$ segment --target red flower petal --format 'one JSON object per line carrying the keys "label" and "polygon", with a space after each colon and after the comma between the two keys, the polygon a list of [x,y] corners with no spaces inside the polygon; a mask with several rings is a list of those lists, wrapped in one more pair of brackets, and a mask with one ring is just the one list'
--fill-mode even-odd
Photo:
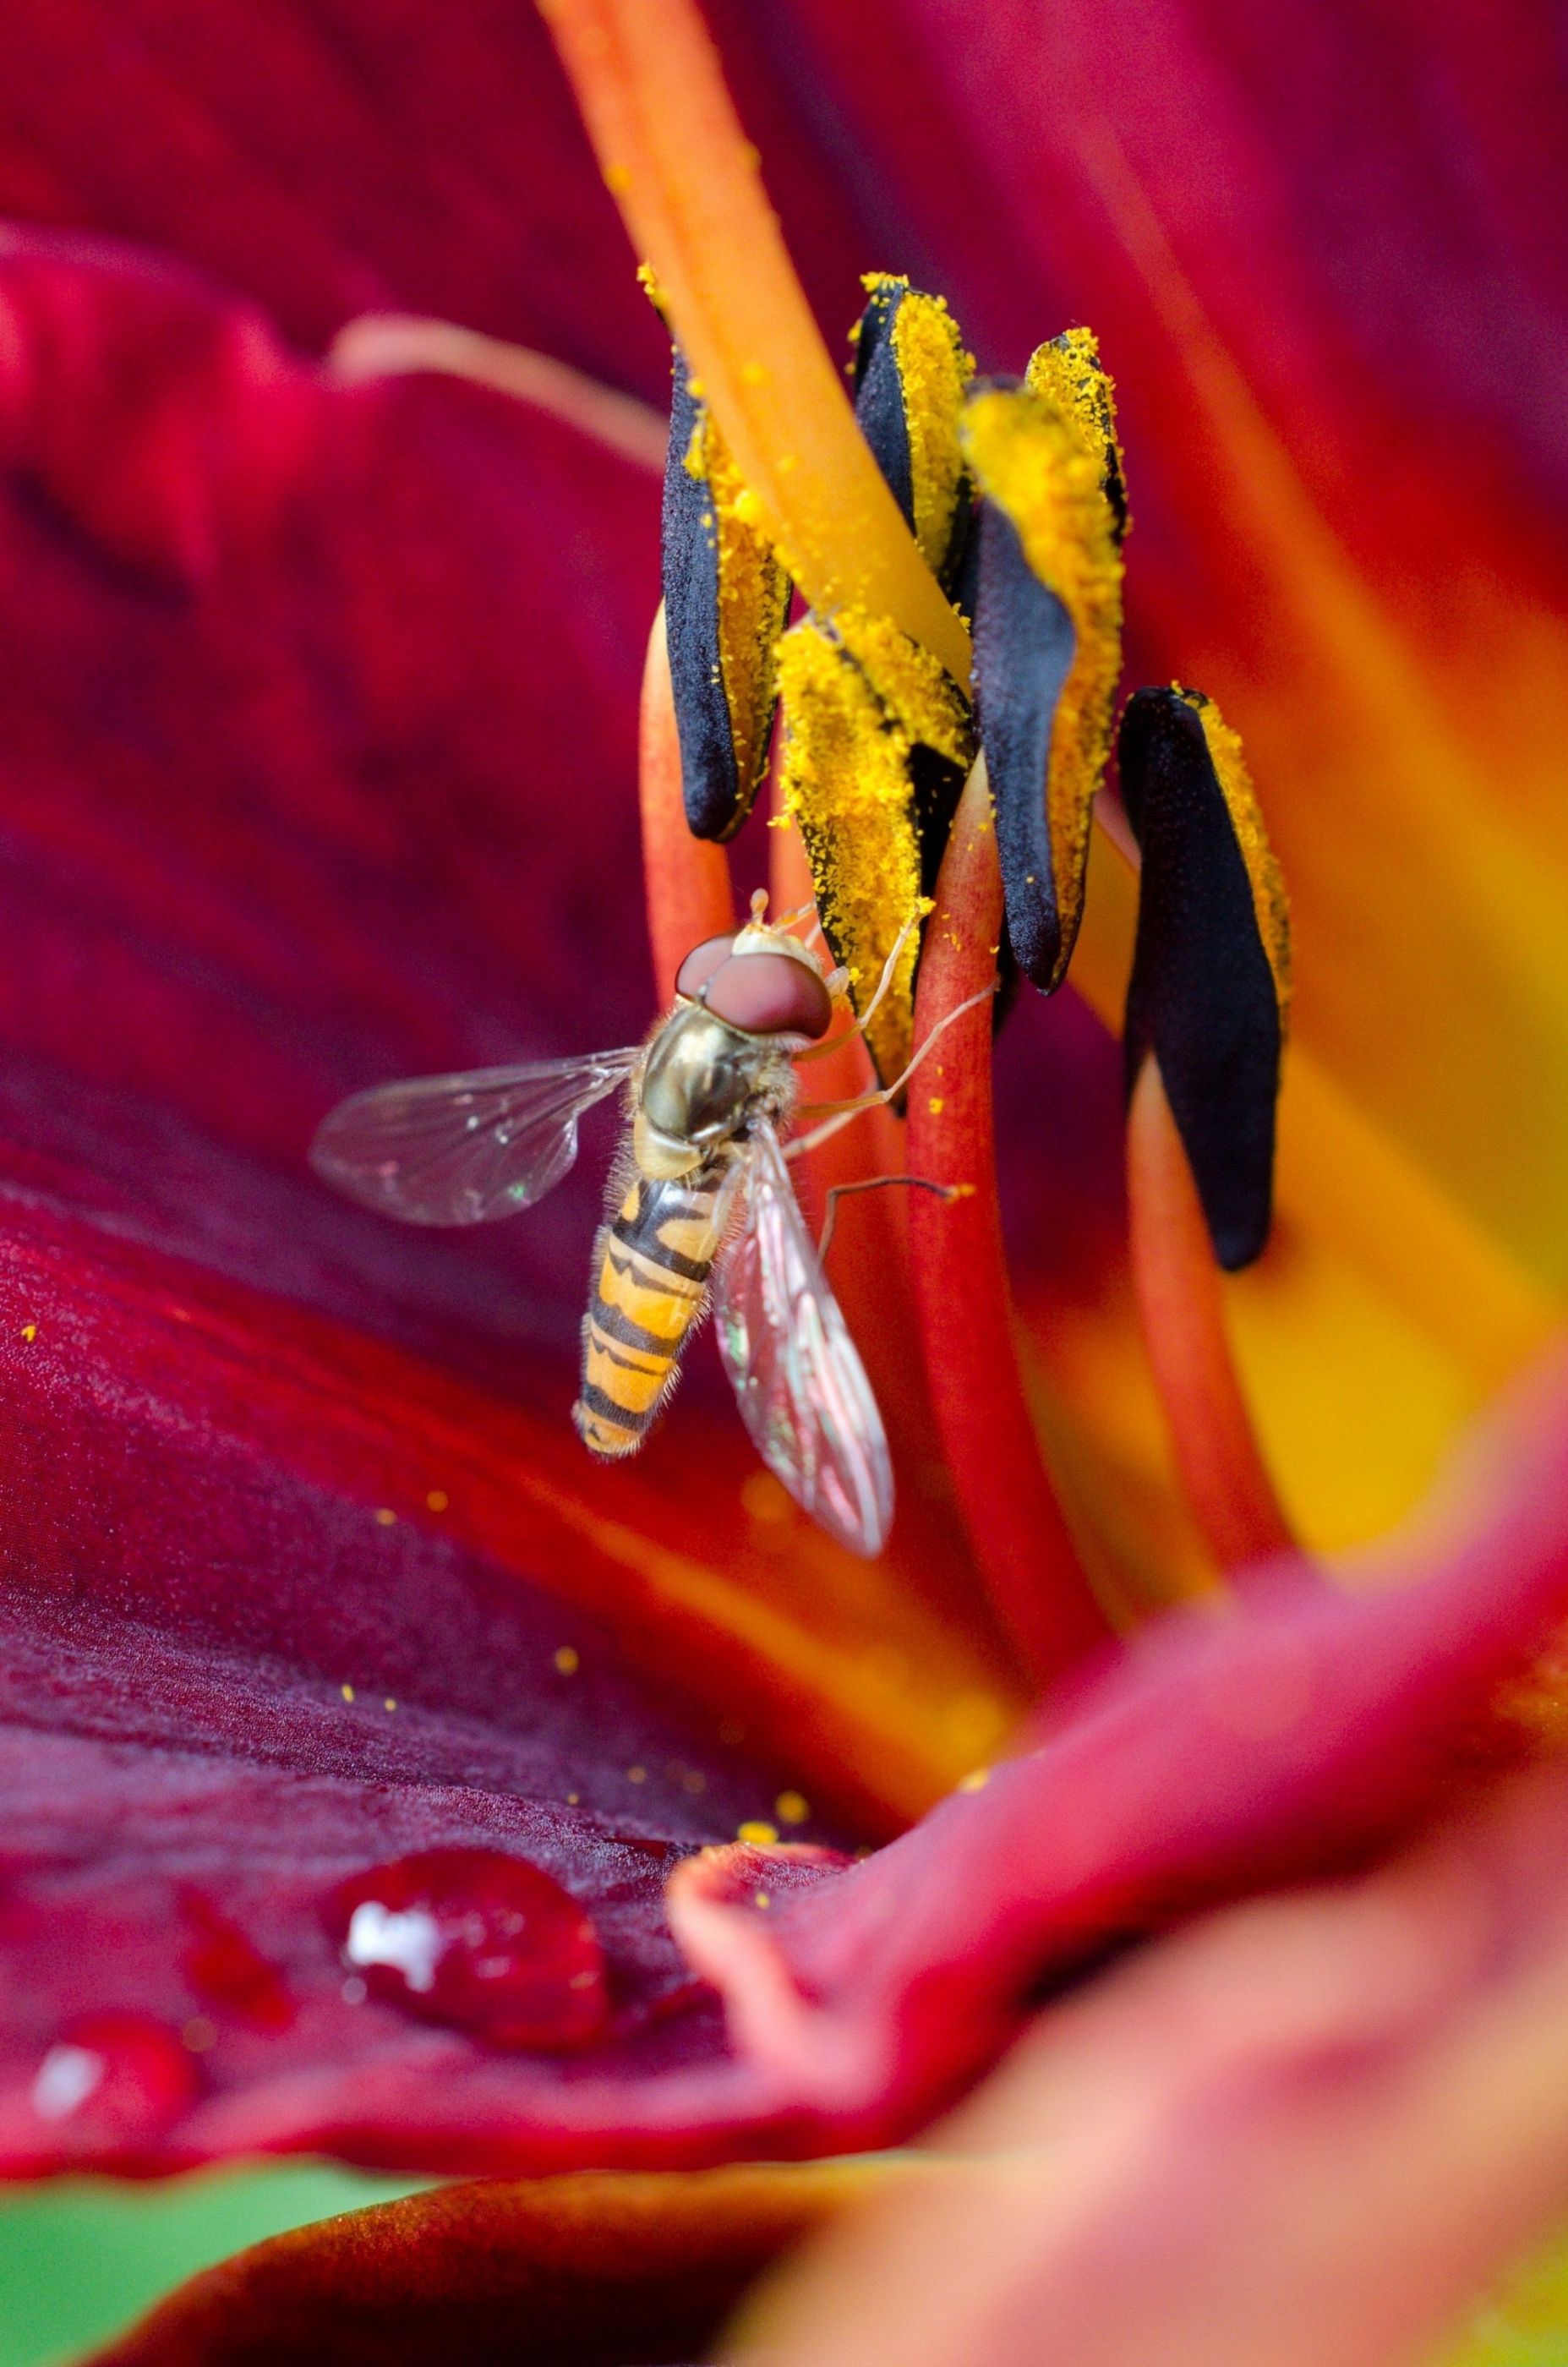
{"label": "red flower petal", "polygon": [[1568,1501],[1560,1483],[1568,1429],[1568,1366],[1559,1365],[1517,1399],[1467,1464],[1468,1495],[1349,1579],[1356,1591],[1332,1589],[1285,1563],[1247,1610],[1176,1618],[1061,1707],[1035,1751],[994,1772],[979,1791],[952,1799],[867,1863],[839,1872],[780,1861],[791,1895],[758,1911],[773,1871],[750,1850],[721,1853],[680,1871],[671,1890],[676,1929],[694,1961],[725,1990],[735,2038],[783,2091],[807,2094],[874,2133],[907,2125],[1016,2030],[1027,1999],[1113,1948],[1206,1902],[1358,1856],[1430,1807],[1474,1754],[1474,1716],[1505,1672],[1518,1666],[1568,1599]]}
{"label": "red flower petal", "polygon": [[402,1298],[404,1331],[457,1351],[462,1331],[571,1338],[599,1187],[586,1173],[533,1223],[460,1244],[411,1239],[335,1205],[304,1172],[303,1152],[321,1113],[343,1091],[396,1075],[637,1038],[649,1008],[636,866],[635,721],[639,646],[657,592],[657,480],[534,408],[437,379],[343,387],[280,345],[254,311],[127,257],[12,240],[0,257],[8,333],[0,364],[0,617],[13,659],[0,685],[6,835],[0,852],[0,919],[10,950],[0,1001],[8,1131],[29,1149],[39,1186],[91,1197],[163,1242],[364,1320],[385,1321],[388,1291]]}
{"label": "red flower petal", "polygon": [[[0,209],[23,220],[123,235],[198,263],[262,300],[292,335],[321,345],[354,314],[392,306],[434,313],[546,350],[660,403],[667,389],[667,345],[634,279],[620,222],[601,182],[547,34],[534,9],[488,5],[455,25],[439,6],[402,7],[392,17],[368,0],[245,9],[220,32],[197,0],[104,10],[92,0],[22,0],[12,26],[11,78],[0,105]],[[855,194],[869,220],[850,240],[821,194],[843,168],[842,137],[799,78],[790,40],[740,14],[724,41],[750,130],[770,158],[770,181],[824,319],[846,332],[863,301],[858,276],[890,236],[873,189]]]}
{"label": "red flower petal", "polygon": [[[930,2176],[830,2235],[819,2258],[747,2323],[744,2356],[812,2367],[955,2367],[980,2359],[1111,2367],[1152,2358],[1198,2367],[1373,2367],[1430,2354],[1529,2247],[1560,2227],[1568,2181],[1568,2043],[1562,2006],[1568,1945],[1562,1836],[1568,1785],[1560,1768],[1519,1784],[1435,1840],[1364,1879],[1219,1915],[1048,2018],[967,2109],[934,2135]],[[1478,2326],[1476,2356],[1495,2355]]]}
{"label": "red flower petal", "polygon": [[459,2356],[468,2367],[629,2367],[702,2357],[751,2280],[785,2248],[894,2175],[887,2169],[832,2164],[668,2176],[590,2176],[527,2184],[450,2188],[310,2225],[257,2246],[194,2279],[95,2358],[94,2367],[268,2367],[283,2357],[301,2367],[440,2367]]}

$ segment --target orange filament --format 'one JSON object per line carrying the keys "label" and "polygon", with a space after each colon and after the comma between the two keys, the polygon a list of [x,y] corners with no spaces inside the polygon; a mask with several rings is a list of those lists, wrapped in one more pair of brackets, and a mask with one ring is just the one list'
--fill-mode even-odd
{"label": "orange filament", "polygon": [[[996,1185],[992,1099],[991,1007],[985,1003],[955,1022],[910,1086],[908,1164],[914,1172],[964,1192],[947,1205],[921,1193],[908,1206],[912,1277],[934,1413],[973,1549],[996,1612],[1031,1673],[1043,1687],[1108,1635],[1108,1624],[1088,1584],[1045,1467],[1019,1365]],[[1002,892],[988,782],[983,759],[974,768],[955,817],[924,943],[916,1003],[915,1043],[922,1046],[942,1016],[993,979],[1002,922]]]}
{"label": "orange filament", "polygon": [[[876,1192],[861,1195],[835,1246],[831,1268],[832,1287],[863,1357],[892,1442],[907,1521],[927,1475],[941,1467],[942,1446],[925,1381],[924,1359],[909,1275],[909,1242],[903,1194]],[[809,1206],[825,1208],[830,1189],[905,1169],[904,1125],[888,1106],[873,1107],[804,1158]],[[948,1505],[932,1503],[928,1495],[916,1514],[922,1527],[919,1561],[933,1601],[948,1594],[949,1610],[967,1610],[963,1534]],[[849,1101],[875,1089],[877,1080],[863,1038],[848,1035],[848,1014],[833,1050],[809,1071],[813,1097]],[[784,911],[811,900],[812,883],[799,832],[791,822],[772,831],[771,883],[774,908]]]}
{"label": "orange filament", "polygon": [[825,614],[849,608],[892,619],[966,685],[971,663],[967,630],[939,588],[855,425],[843,380],[821,340],[725,85],[717,54],[692,0],[539,0],[573,86],[606,183],[621,210],[635,248],[646,259],[702,399],[710,407],[767,531],[810,605]]}
{"label": "orange filament", "polygon": [[720,846],[693,837],[687,826],[682,798],[680,756],[666,638],[664,607],[660,603],[651,629],[642,684],[639,719],[639,800],[648,918],[657,993],[661,1004],[671,997],[679,966],[694,946],[736,927],[728,863]]}
{"label": "orange filament", "polygon": [[1262,1457],[1236,1373],[1224,1321],[1220,1276],[1192,1174],[1154,1056],[1145,1059],[1134,1089],[1128,1125],[1128,1176],[1133,1263],[1145,1336],[1183,1486],[1200,1528],[1221,1568],[1234,1576],[1269,1557],[1299,1551]]}

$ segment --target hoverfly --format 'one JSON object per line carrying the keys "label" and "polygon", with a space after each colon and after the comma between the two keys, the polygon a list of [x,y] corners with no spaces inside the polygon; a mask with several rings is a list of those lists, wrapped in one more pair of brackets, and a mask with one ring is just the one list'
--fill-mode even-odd
{"label": "hoverfly", "polygon": [[[346,1099],[323,1120],[310,1151],[316,1172],[356,1202],[405,1221],[435,1226],[486,1222],[535,1206],[572,1166],[581,1115],[618,1088],[626,1089],[628,1126],[596,1242],[574,1425],[592,1454],[611,1460],[635,1454],[674,1385],[682,1351],[713,1297],[722,1358],[752,1443],[795,1501],[838,1540],[865,1557],[881,1551],[893,1516],[893,1477],[882,1417],[793,1190],[787,1161],[863,1109],[894,1097],[907,1081],[838,1105],[825,1125],[784,1146],[798,1093],[794,1063],[819,1046],[849,983],[841,969],[826,978],[807,944],[765,918],[766,894],[758,893],[746,926],[696,946],[679,968],[674,1007],[642,1045],[582,1057],[389,1083]],[[854,1032],[863,1033],[894,975],[902,935]]]}

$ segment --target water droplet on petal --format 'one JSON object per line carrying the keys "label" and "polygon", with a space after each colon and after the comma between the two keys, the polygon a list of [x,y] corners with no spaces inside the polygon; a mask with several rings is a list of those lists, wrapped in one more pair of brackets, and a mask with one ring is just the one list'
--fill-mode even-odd
{"label": "water droplet on petal", "polygon": [[602,2033],[609,2010],[604,1964],[595,1928],[582,1908],[555,1879],[525,1860],[489,1849],[453,1847],[416,1852],[355,1876],[336,1892],[333,1917],[344,1962],[363,1980],[371,1995],[400,2005],[424,2019],[466,2030],[495,2045],[555,2051],[584,2045]]}
{"label": "water droplet on petal", "polygon": [[198,2091],[198,2076],[179,2035],[152,2017],[130,2010],[85,2014],[73,2021],[44,2055],[33,2080],[30,2100],[36,2117],[75,2140],[99,2145],[134,2142],[159,2135],[190,2105]]}

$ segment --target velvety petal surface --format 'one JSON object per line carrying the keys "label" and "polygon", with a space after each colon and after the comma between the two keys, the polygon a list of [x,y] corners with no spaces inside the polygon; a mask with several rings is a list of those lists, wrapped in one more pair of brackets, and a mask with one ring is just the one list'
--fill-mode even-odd
{"label": "velvety petal surface", "polygon": [[457,2355],[475,2367],[647,2367],[704,2357],[744,2290],[784,2248],[889,2180],[888,2166],[828,2164],[656,2176],[580,2176],[522,2185],[460,2186],[311,2225],[261,2245],[194,2279],[95,2358],[94,2367],[267,2367],[280,2358],[352,2367],[440,2367]]}

